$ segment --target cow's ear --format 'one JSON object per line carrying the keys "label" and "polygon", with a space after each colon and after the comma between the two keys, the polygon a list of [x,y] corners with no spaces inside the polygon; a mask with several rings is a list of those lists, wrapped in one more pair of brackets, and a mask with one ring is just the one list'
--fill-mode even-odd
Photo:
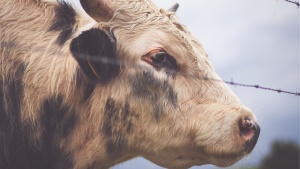
{"label": "cow's ear", "polygon": [[88,78],[99,81],[102,83],[105,83],[117,76],[118,76],[120,70],[120,66],[118,63],[116,52],[116,42],[114,38],[103,31],[99,29],[91,29],[83,32],[77,37],[72,40],[70,48],[72,54],[78,63],[81,69]]}

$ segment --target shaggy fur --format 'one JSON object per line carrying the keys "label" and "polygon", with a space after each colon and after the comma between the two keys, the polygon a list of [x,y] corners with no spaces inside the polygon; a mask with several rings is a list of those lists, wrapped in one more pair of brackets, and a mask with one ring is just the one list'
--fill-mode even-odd
{"label": "shaggy fur", "polygon": [[[252,112],[244,106],[225,84],[214,81],[205,81],[203,77],[219,79],[214,71],[202,46],[176,18],[173,12],[169,12],[158,8],[148,0],[113,0],[114,14],[110,21],[97,23],[88,16],[63,1],[17,0],[0,0],[0,161],[0,168],[7,169],[28,168],[37,169],[44,168],[55,169],[72,168],[76,169],[91,168],[108,168],[116,164],[137,156],[143,156],[159,165],[171,168],[182,168],[210,163],[221,166],[228,166],[240,159],[252,150],[258,138],[246,141],[240,134],[239,119],[246,117],[254,118]],[[143,60],[142,56],[156,49],[163,49],[169,58],[169,62],[158,63],[159,69]],[[169,72],[174,72],[171,77]]]}

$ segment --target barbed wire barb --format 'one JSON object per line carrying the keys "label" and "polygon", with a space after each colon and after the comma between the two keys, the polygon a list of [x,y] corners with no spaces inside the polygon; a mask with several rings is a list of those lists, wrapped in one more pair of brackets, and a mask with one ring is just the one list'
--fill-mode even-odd
{"label": "barbed wire barb", "polygon": [[297,7],[299,10],[300,4],[299,0],[298,2],[296,1],[295,1],[286,0],[284,1],[292,3],[298,6]]}

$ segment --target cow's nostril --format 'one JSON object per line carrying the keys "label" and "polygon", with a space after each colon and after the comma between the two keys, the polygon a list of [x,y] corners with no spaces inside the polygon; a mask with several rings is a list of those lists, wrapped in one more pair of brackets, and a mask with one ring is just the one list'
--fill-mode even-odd
{"label": "cow's nostril", "polygon": [[257,126],[250,117],[244,117],[240,120],[239,124],[240,132],[240,136],[244,138],[246,140],[250,140],[254,137],[255,133],[256,129],[257,131]]}
{"label": "cow's nostril", "polygon": [[244,151],[248,153],[249,153],[252,151],[256,144],[260,133],[260,128],[258,124],[253,120],[249,117],[244,117],[240,119],[239,123],[240,135],[241,137],[244,141]]}

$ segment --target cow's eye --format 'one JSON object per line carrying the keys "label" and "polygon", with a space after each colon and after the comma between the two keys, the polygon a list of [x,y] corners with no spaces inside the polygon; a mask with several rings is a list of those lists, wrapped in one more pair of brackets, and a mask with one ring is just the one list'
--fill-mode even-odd
{"label": "cow's eye", "polygon": [[150,57],[154,63],[161,63],[165,61],[166,61],[166,60],[168,56],[169,55],[165,52],[157,52],[159,53],[152,54]]}
{"label": "cow's eye", "polygon": [[167,74],[171,74],[174,75],[179,71],[179,67],[175,58],[170,55],[165,51],[161,49],[155,49],[146,54],[147,55],[142,56],[142,60],[153,66],[157,71],[164,70]]}

